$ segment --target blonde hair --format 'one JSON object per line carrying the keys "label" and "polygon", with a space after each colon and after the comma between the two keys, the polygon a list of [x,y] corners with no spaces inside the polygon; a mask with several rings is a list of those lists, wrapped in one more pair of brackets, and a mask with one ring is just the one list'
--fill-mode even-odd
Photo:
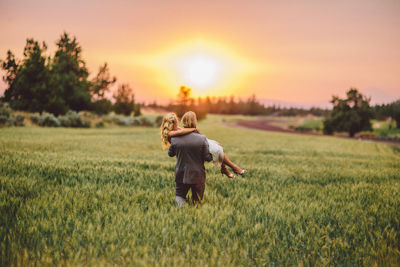
{"label": "blonde hair", "polygon": [[178,119],[176,114],[174,113],[167,113],[163,118],[160,128],[161,137],[162,145],[163,149],[166,149],[170,144],[169,137],[168,139],[168,134],[172,129],[173,131],[174,124],[175,122],[178,123]]}
{"label": "blonde hair", "polygon": [[184,128],[196,128],[197,126],[197,119],[196,115],[193,111],[189,111],[185,113],[182,118],[181,121]]}

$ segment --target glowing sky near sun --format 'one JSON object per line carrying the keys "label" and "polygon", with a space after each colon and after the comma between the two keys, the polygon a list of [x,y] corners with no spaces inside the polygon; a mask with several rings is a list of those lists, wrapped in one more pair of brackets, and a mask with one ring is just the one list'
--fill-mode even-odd
{"label": "glowing sky near sun", "polygon": [[[254,93],[260,98],[271,99],[304,104],[326,104],[333,94],[343,95],[350,85],[373,97],[374,102],[388,102],[400,97],[400,0],[354,0],[322,1],[318,0],[282,1],[254,0],[245,1],[233,0],[207,1],[178,0],[162,1],[158,0],[138,1],[100,1],[0,0],[0,58],[4,59],[7,49],[13,50],[20,59],[26,38],[31,37],[48,43],[50,52],[55,50],[55,41],[64,30],[76,36],[83,49],[83,55],[90,71],[94,74],[103,62],[108,62],[112,73],[117,76],[119,82],[130,82],[140,100],[167,100],[176,97],[180,85],[192,86],[194,95],[233,95],[239,97],[247,97]],[[0,93],[5,87],[3,82],[0,86]]]}
{"label": "glowing sky near sun", "polygon": [[181,41],[166,47],[156,53],[132,55],[132,58],[126,58],[127,62],[131,62],[141,68],[147,68],[154,82],[166,92],[175,92],[180,85],[185,85],[191,88],[193,96],[220,95],[230,95],[245,86],[248,78],[262,71],[262,66],[254,60],[248,59],[239,54],[228,46],[224,46],[219,43],[201,39],[195,40]]}
{"label": "glowing sky near sun", "polygon": [[205,88],[209,88],[216,85],[214,84],[221,78],[220,73],[223,68],[222,64],[212,57],[206,54],[196,53],[189,56],[182,61],[180,68],[180,72],[183,73],[183,77],[182,81],[189,86],[197,88],[201,90]]}

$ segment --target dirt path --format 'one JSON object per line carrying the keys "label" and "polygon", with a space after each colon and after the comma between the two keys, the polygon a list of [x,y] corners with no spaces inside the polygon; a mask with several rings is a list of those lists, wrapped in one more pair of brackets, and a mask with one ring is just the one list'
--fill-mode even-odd
{"label": "dirt path", "polygon": [[[262,120],[246,121],[242,121],[235,123],[226,123],[226,125],[240,127],[270,131],[289,133],[308,135],[317,135],[321,136],[324,134],[320,132],[311,132],[299,131],[291,129],[286,129],[273,125],[274,120],[267,120]],[[362,141],[376,142],[383,143],[394,146],[398,148],[400,148],[400,141],[393,141],[373,139],[362,139]],[[361,140],[354,137],[355,138],[344,136],[336,136],[336,137],[352,139],[357,140]]]}
{"label": "dirt path", "polygon": [[314,132],[307,132],[299,131],[291,129],[285,129],[275,125],[273,125],[274,120],[257,120],[255,121],[242,121],[235,123],[239,126],[249,128],[271,131],[283,132],[300,134],[317,135],[322,135],[322,133]]}

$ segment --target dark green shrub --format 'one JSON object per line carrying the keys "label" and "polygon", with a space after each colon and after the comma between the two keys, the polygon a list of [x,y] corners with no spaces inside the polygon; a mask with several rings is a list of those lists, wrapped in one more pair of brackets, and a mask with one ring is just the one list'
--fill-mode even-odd
{"label": "dark green shrub", "polygon": [[112,115],[108,117],[107,121],[114,123],[121,126],[139,126],[140,124],[140,122],[138,118],[133,117],[129,117],[118,115]]}
{"label": "dark green shrub", "polygon": [[132,126],[139,126],[141,125],[141,121],[140,118],[134,117],[135,118],[131,118],[130,121],[129,119],[130,123],[129,125]]}
{"label": "dark green shrub", "polygon": [[130,124],[130,120],[128,116],[128,118],[121,116],[116,116],[112,118],[112,122],[118,125],[123,126],[129,126]]}
{"label": "dark green shrub", "polygon": [[300,125],[298,126],[294,125],[289,125],[289,127],[287,128],[292,129],[298,131],[305,132],[318,131],[321,129],[317,126],[315,126],[313,127],[314,126]]}
{"label": "dark green shrub", "polygon": [[142,126],[153,126],[153,123],[146,117],[140,117],[139,119],[141,127]]}
{"label": "dark green shrub", "polygon": [[74,111],[69,111],[63,116],[59,117],[59,121],[62,127],[70,127],[89,128],[90,126],[90,121],[84,120],[83,120],[81,115]]}
{"label": "dark green shrub", "polygon": [[110,100],[106,99],[101,99],[92,103],[92,109],[94,113],[101,115],[107,114],[112,111],[112,104]]}
{"label": "dark green shrub", "polygon": [[46,127],[59,127],[61,124],[59,120],[52,114],[51,113],[43,112],[39,119],[39,126]]}
{"label": "dark green shrub", "polygon": [[110,114],[110,115],[104,118],[103,121],[108,123],[112,123],[121,126],[142,126],[155,127],[153,126],[159,127],[161,123],[163,117],[161,116],[158,117],[155,122],[144,116],[135,117],[129,116],[124,116],[120,115]]}
{"label": "dark green shrub", "polygon": [[11,116],[12,110],[7,103],[0,103],[0,126],[8,126],[10,122],[10,120],[9,122]]}
{"label": "dark green shrub", "polygon": [[400,100],[395,101],[397,102],[392,103],[392,116],[393,118],[396,122],[397,128],[399,128],[400,130]]}
{"label": "dark green shrub", "polygon": [[24,121],[25,117],[22,115],[19,114],[13,117],[14,118],[13,123],[14,126],[25,126]]}
{"label": "dark green shrub", "polygon": [[97,127],[95,128],[103,128],[105,125],[103,121],[99,121],[101,122],[97,122],[95,126]]}
{"label": "dark green shrub", "polygon": [[7,103],[1,103],[0,101],[0,116],[5,116],[3,117],[9,118],[11,116],[12,110]]}
{"label": "dark green shrub", "polygon": [[329,118],[328,117],[325,121],[324,119],[323,126],[324,124],[323,129],[323,133],[328,135],[332,135],[334,133],[334,129],[333,125],[334,125],[333,119]]}
{"label": "dark green shrub", "polygon": [[62,116],[58,118],[59,122],[60,122],[60,126],[65,127],[71,127],[71,122],[69,117],[66,116]]}
{"label": "dark green shrub", "polygon": [[141,105],[139,104],[135,104],[134,109],[134,116],[137,117],[142,115],[141,110]]}
{"label": "dark green shrub", "polygon": [[6,126],[4,125],[8,124],[8,122],[9,118],[4,115],[0,115],[0,126]]}
{"label": "dark green shrub", "polygon": [[39,122],[40,116],[37,114],[30,114],[30,121],[34,124],[39,124]]}
{"label": "dark green shrub", "polygon": [[14,126],[15,122],[15,117],[14,116],[10,116],[8,119],[7,124],[7,126]]}
{"label": "dark green shrub", "polygon": [[159,115],[161,116],[157,116],[155,120],[155,126],[157,127],[161,126],[162,120],[163,120],[163,116]]}
{"label": "dark green shrub", "polygon": [[296,127],[293,129],[304,132],[313,131],[313,128],[301,125]]}
{"label": "dark green shrub", "polygon": [[83,120],[82,128],[90,128],[91,126],[91,125],[90,121],[86,120]]}
{"label": "dark green shrub", "polygon": [[340,99],[339,97],[333,96],[331,102],[334,106],[332,111],[328,117],[323,121],[324,128],[323,132],[326,134],[332,134],[336,131],[337,132],[348,132],[349,136],[353,137],[357,133],[361,131],[367,131],[372,130],[372,127],[370,121],[372,117],[372,113],[369,104],[370,99],[367,98],[360,93],[355,88],[351,88],[347,93],[347,99]]}
{"label": "dark green shrub", "polygon": [[12,110],[9,106],[8,103],[0,103],[0,126],[24,126],[24,121],[25,117],[24,116],[19,114],[15,116],[12,116]]}

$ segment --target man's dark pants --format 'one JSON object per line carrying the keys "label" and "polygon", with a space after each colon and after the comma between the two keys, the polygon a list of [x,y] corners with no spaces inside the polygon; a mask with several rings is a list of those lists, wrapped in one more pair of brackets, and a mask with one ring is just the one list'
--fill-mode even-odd
{"label": "man's dark pants", "polygon": [[193,203],[200,202],[203,198],[204,193],[205,189],[205,185],[204,183],[196,184],[187,184],[176,182],[175,185],[175,195],[182,198],[186,201],[186,196],[190,188],[192,192],[192,199]]}

